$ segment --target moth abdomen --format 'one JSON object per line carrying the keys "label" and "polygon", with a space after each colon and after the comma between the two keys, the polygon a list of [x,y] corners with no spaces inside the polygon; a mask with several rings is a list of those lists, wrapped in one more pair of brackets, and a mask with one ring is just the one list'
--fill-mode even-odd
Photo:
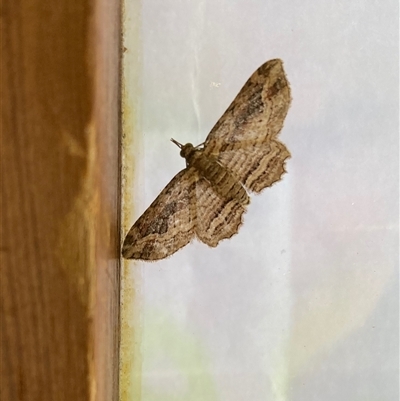
{"label": "moth abdomen", "polygon": [[215,192],[222,198],[228,200],[236,199],[241,204],[246,206],[249,202],[249,197],[246,191],[240,182],[233,176],[229,170],[217,162],[215,158],[205,155],[201,150],[196,152],[196,157],[192,158],[191,165],[196,168],[200,176],[205,178],[210,184]]}

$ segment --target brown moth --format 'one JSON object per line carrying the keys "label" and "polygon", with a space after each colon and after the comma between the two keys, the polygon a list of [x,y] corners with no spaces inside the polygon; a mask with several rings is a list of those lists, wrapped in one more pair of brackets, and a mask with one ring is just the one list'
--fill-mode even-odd
{"label": "brown moth", "polygon": [[236,234],[242,222],[242,217],[250,200],[247,192],[258,193],[280,180],[285,170],[285,160],[291,156],[284,144],[277,140],[291,101],[289,84],[285,75],[281,59],[274,59],[263,64],[249,79],[229,107],[210,132],[204,143],[195,147],[190,143],[183,145],[171,139],[181,150],[180,155],[186,159],[186,168],[178,173],[131,228],[125,238],[122,250],[123,257],[128,259],[157,260],[171,255],[195,238],[214,248],[223,239],[229,238]]}

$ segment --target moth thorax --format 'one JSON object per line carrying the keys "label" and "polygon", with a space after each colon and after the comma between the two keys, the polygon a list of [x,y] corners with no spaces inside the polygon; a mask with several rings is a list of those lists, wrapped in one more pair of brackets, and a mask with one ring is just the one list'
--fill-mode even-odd
{"label": "moth thorax", "polygon": [[183,145],[180,152],[180,156],[188,160],[188,159],[195,150],[194,146],[190,143],[186,143],[188,144]]}

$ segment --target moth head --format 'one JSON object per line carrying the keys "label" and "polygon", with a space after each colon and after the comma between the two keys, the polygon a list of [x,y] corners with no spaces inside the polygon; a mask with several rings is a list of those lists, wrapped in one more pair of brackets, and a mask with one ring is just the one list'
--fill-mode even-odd
{"label": "moth head", "polygon": [[191,143],[186,143],[188,144],[183,145],[172,138],[171,137],[171,141],[175,144],[181,149],[180,154],[180,156],[186,159],[193,153],[194,147]]}

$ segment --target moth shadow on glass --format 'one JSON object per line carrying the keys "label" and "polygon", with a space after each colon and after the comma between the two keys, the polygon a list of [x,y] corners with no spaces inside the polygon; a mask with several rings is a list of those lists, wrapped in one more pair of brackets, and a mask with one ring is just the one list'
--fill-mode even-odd
{"label": "moth shadow on glass", "polygon": [[176,175],[130,229],[125,238],[122,249],[123,258],[154,261],[168,257],[195,238],[212,247],[216,247],[221,240],[229,238],[236,234],[243,221],[243,216],[250,201],[249,193],[258,193],[280,180],[285,171],[285,162],[291,155],[284,144],[277,139],[291,102],[290,89],[281,60],[275,59],[265,63],[250,77],[226,111],[212,129],[204,143],[195,147],[190,143],[183,145],[175,140],[171,139],[180,149],[180,154],[186,161],[186,167]]}

